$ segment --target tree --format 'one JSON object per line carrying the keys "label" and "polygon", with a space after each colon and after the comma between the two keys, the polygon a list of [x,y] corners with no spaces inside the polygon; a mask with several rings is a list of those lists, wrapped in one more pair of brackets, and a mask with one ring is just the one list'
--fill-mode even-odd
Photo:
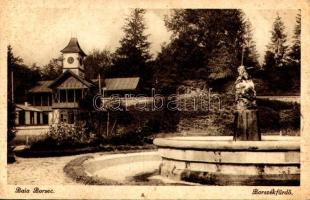
{"label": "tree", "polygon": [[252,67],[256,69],[259,69],[260,67],[258,60],[258,53],[256,48],[256,44],[254,40],[253,39],[253,34],[252,25],[248,18],[246,19],[244,23],[244,30],[245,28],[244,35],[244,51],[243,64],[247,67]]}
{"label": "tree", "polygon": [[287,40],[287,36],[285,33],[285,28],[284,24],[279,16],[277,16],[273,24],[272,30],[271,41],[267,46],[267,50],[265,55],[264,68],[265,78],[268,83],[268,86],[274,94],[283,93],[283,92],[291,94],[295,92],[300,89],[295,88],[296,84],[300,78],[298,77],[300,72],[293,68],[292,59],[290,59],[290,53],[288,45],[286,44]]}
{"label": "tree", "polygon": [[[243,13],[241,10],[233,9],[223,9],[219,10],[211,9],[187,9],[183,10],[174,10],[172,14],[165,19],[165,24],[168,30],[172,32],[171,43],[165,48],[170,48],[170,50],[166,49],[162,54],[169,53],[170,55],[162,56],[158,58],[165,58],[167,66],[176,68],[172,70],[166,70],[177,74],[176,76],[180,81],[190,79],[204,79],[212,84],[214,82],[220,80],[228,80],[234,77],[237,67],[240,65],[244,30]],[[167,56],[171,56],[171,62],[167,63],[168,59],[166,59]],[[197,71],[205,72],[203,73],[197,73]]]}
{"label": "tree", "polygon": [[300,54],[301,44],[300,40],[301,32],[301,15],[299,12],[296,17],[296,23],[294,31],[293,41],[293,45],[291,47],[289,55],[291,61],[296,63],[299,64],[300,64],[300,58],[301,52]]}
{"label": "tree", "polygon": [[177,86],[179,83],[179,74],[178,70],[177,63],[174,62],[175,57],[173,57],[174,55],[174,50],[173,43],[169,43],[171,44],[166,44],[162,46],[161,50],[157,56],[153,66],[154,75],[153,80],[153,88],[155,88],[156,92],[164,95],[175,94],[176,92]]}
{"label": "tree", "polygon": [[106,76],[110,71],[111,70],[112,60],[112,55],[109,50],[104,50],[102,51],[94,49],[85,59],[84,62],[85,71],[86,73],[86,77],[93,79],[98,78],[98,75],[99,73]]}
{"label": "tree", "polygon": [[290,48],[289,57],[289,61],[288,70],[291,77],[292,85],[292,89],[290,89],[296,93],[300,93],[300,81],[301,61],[300,63],[301,55],[301,43],[300,39],[301,35],[301,15],[299,12],[296,17],[296,23],[294,31],[293,39],[293,43],[291,47]]}
{"label": "tree", "polygon": [[33,69],[23,63],[23,59],[17,56],[14,56],[13,51],[11,46],[9,44],[8,49],[8,55],[7,59],[8,69],[8,97],[10,98],[12,97],[11,90],[12,92],[12,87],[11,82],[12,84],[11,76],[13,73],[13,79],[14,85],[13,83],[14,99],[14,103],[22,103],[27,100],[26,95],[27,91],[36,84],[37,81],[41,79],[41,77],[40,72],[35,64]]}
{"label": "tree", "polygon": [[281,67],[285,65],[286,65],[288,52],[287,53],[288,47],[286,43],[287,41],[287,36],[285,33],[285,27],[283,22],[279,15],[278,15],[275,20],[273,24],[273,27],[271,32],[272,34],[271,38],[271,42],[267,45],[267,49],[268,49],[265,56],[265,67],[270,67],[268,68],[277,67]]}
{"label": "tree", "polygon": [[[8,89],[7,87],[8,95],[9,100],[13,100],[11,99],[12,95],[12,87],[14,87],[12,84],[12,76],[11,76],[19,65],[21,65],[23,61],[20,57],[17,56],[17,57],[14,56],[12,47],[9,45],[7,48],[7,66],[8,78],[7,76],[8,84]],[[14,88],[13,89],[14,92]]]}
{"label": "tree", "polygon": [[144,17],[145,11],[144,9],[134,9],[131,13],[125,20],[126,24],[123,28],[125,35],[120,41],[120,47],[116,51],[113,57],[113,71],[114,71],[113,75],[124,76],[141,76],[144,80],[143,76],[147,66],[147,62],[151,59],[151,54],[150,56],[149,49],[150,43],[147,41],[148,37],[144,32],[146,28],[144,21]]}
{"label": "tree", "polygon": [[11,163],[15,161],[13,150],[11,146],[11,141],[14,139],[15,135],[15,106],[13,102],[12,95],[12,87],[13,87],[12,83],[11,74],[18,64],[22,63],[22,59],[20,57],[16,57],[13,55],[13,51],[11,46],[9,45],[7,48],[7,68],[8,74],[7,81],[8,79],[7,98],[8,96],[7,103],[7,153],[7,159],[8,163]]}
{"label": "tree", "polygon": [[232,61],[234,60],[233,55],[230,51],[229,48],[226,47],[224,43],[220,45],[211,52],[211,56],[209,60],[208,65],[210,67],[209,74],[209,80],[213,81],[225,79],[229,77],[233,76],[233,70],[234,66],[232,66]]}
{"label": "tree", "polygon": [[63,59],[61,56],[57,58],[52,58],[47,65],[43,66],[42,70],[41,71],[42,79],[45,80],[53,80],[59,76],[62,72],[63,62],[62,63]]}

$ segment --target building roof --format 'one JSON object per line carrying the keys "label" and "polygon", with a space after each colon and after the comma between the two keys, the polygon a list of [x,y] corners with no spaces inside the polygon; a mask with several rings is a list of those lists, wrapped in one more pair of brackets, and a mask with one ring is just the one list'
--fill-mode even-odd
{"label": "building roof", "polygon": [[[76,88],[74,89],[83,88],[89,88],[95,86],[95,85],[92,81],[81,77],[77,75],[70,70],[67,70],[63,73],[48,85],[49,88],[51,88],[59,86],[62,88],[66,88],[71,89]],[[67,78],[71,76],[73,78]],[[68,79],[68,81],[66,82],[64,81]]]}
{"label": "building roof", "polygon": [[137,88],[140,78],[138,77],[129,77],[127,78],[109,78],[105,79],[106,89],[106,91],[112,91],[129,90],[134,90]]}
{"label": "building roof", "polygon": [[17,111],[21,110],[32,111],[38,112],[42,112],[43,111],[30,105],[16,104]]}
{"label": "building roof", "polygon": [[78,42],[77,38],[71,38],[67,46],[62,50],[60,51],[63,53],[79,53],[83,56],[87,56],[86,55],[82,49],[81,48]]}
{"label": "building roof", "polygon": [[32,93],[52,93],[52,89],[47,86],[52,82],[54,81],[50,80],[47,80],[49,81],[38,81],[35,86],[30,89],[29,92]]}

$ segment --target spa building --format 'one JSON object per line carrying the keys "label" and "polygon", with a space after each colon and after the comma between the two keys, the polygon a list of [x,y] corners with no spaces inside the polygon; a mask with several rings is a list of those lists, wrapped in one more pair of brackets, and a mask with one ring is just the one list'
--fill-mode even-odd
{"label": "spa building", "polygon": [[87,56],[80,46],[77,38],[71,38],[67,46],[63,49],[61,51],[63,58],[63,65],[62,74],[54,80],[40,81],[32,88],[28,92],[28,102],[16,105],[16,125],[45,125],[62,122],[72,124],[76,122],[77,113],[81,110],[79,102],[86,97],[87,94],[99,93],[100,88],[104,88],[105,94],[117,94],[124,95],[134,93],[138,91],[140,78],[138,77],[115,78],[97,79],[89,79],[85,77],[85,70],[83,63],[84,58]]}

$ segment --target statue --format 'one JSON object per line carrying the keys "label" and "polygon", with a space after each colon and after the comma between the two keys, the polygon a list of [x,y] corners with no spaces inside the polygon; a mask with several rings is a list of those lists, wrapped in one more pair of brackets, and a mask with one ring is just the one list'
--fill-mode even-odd
{"label": "statue", "polygon": [[235,87],[236,91],[235,95],[236,107],[235,116],[235,120],[234,141],[238,140],[242,141],[246,140],[248,141],[252,140],[253,141],[257,141],[261,140],[261,136],[260,131],[258,125],[258,113],[256,109],[257,108],[256,103],[256,92],[254,88],[254,82],[250,79],[248,74],[245,68],[246,67],[242,65],[238,67],[238,72],[239,76],[235,82]]}
{"label": "statue", "polygon": [[256,102],[255,100],[256,96],[256,92],[254,88],[254,84],[252,80],[250,79],[248,74],[245,68],[246,67],[242,65],[238,67],[238,71],[239,75],[236,81],[235,80],[236,98],[235,96],[237,110],[250,109],[255,109],[256,107]]}

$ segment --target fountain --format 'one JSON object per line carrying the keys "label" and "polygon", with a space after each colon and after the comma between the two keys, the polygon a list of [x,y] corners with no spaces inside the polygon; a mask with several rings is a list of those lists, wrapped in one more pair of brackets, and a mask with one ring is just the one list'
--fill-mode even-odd
{"label": "fountain", "polygon": [[273,185],[278,186],[283,185],[300,185],[300,148],[299,137],[287,136],[262,136],[260,132],[258,121],[258,113],[255,99],[256,95],[253,82],[250,78],[244,66],[242,64],[238,69],[239,75],[235,83],[236,94],[235,97],[236,106],[234,111],[235,119],[234,125],[235,127],[233,136],[209,136],[157,138],[153,142],[158,148],[157,152],[124,153],[107,155],[98,155],[94,157],[85,156],[72,161],[67,165],[65,171],[69,174],[78,174],[78,179],[91,184],[127,184],[131,185],[140,184],[171,185],[195,185],[199,184],[212,185]]}
{"label": "fountain", "polygon": [[184,137],[156,138],[154,142],[162,159],[159,169],[160,175],[166,177],[176,180],[212,185],[300,185],[300,150],[299,137],[285,136],[261,136],[258,121],[258,113],[255,99],[256,95],[253,82],[250,78],[244,66],[242,65],[238,67],[239,75],[235,83],[236,95],[235,123],[234,124],[235,128],[233,137],[229,136],[224,136]]}

